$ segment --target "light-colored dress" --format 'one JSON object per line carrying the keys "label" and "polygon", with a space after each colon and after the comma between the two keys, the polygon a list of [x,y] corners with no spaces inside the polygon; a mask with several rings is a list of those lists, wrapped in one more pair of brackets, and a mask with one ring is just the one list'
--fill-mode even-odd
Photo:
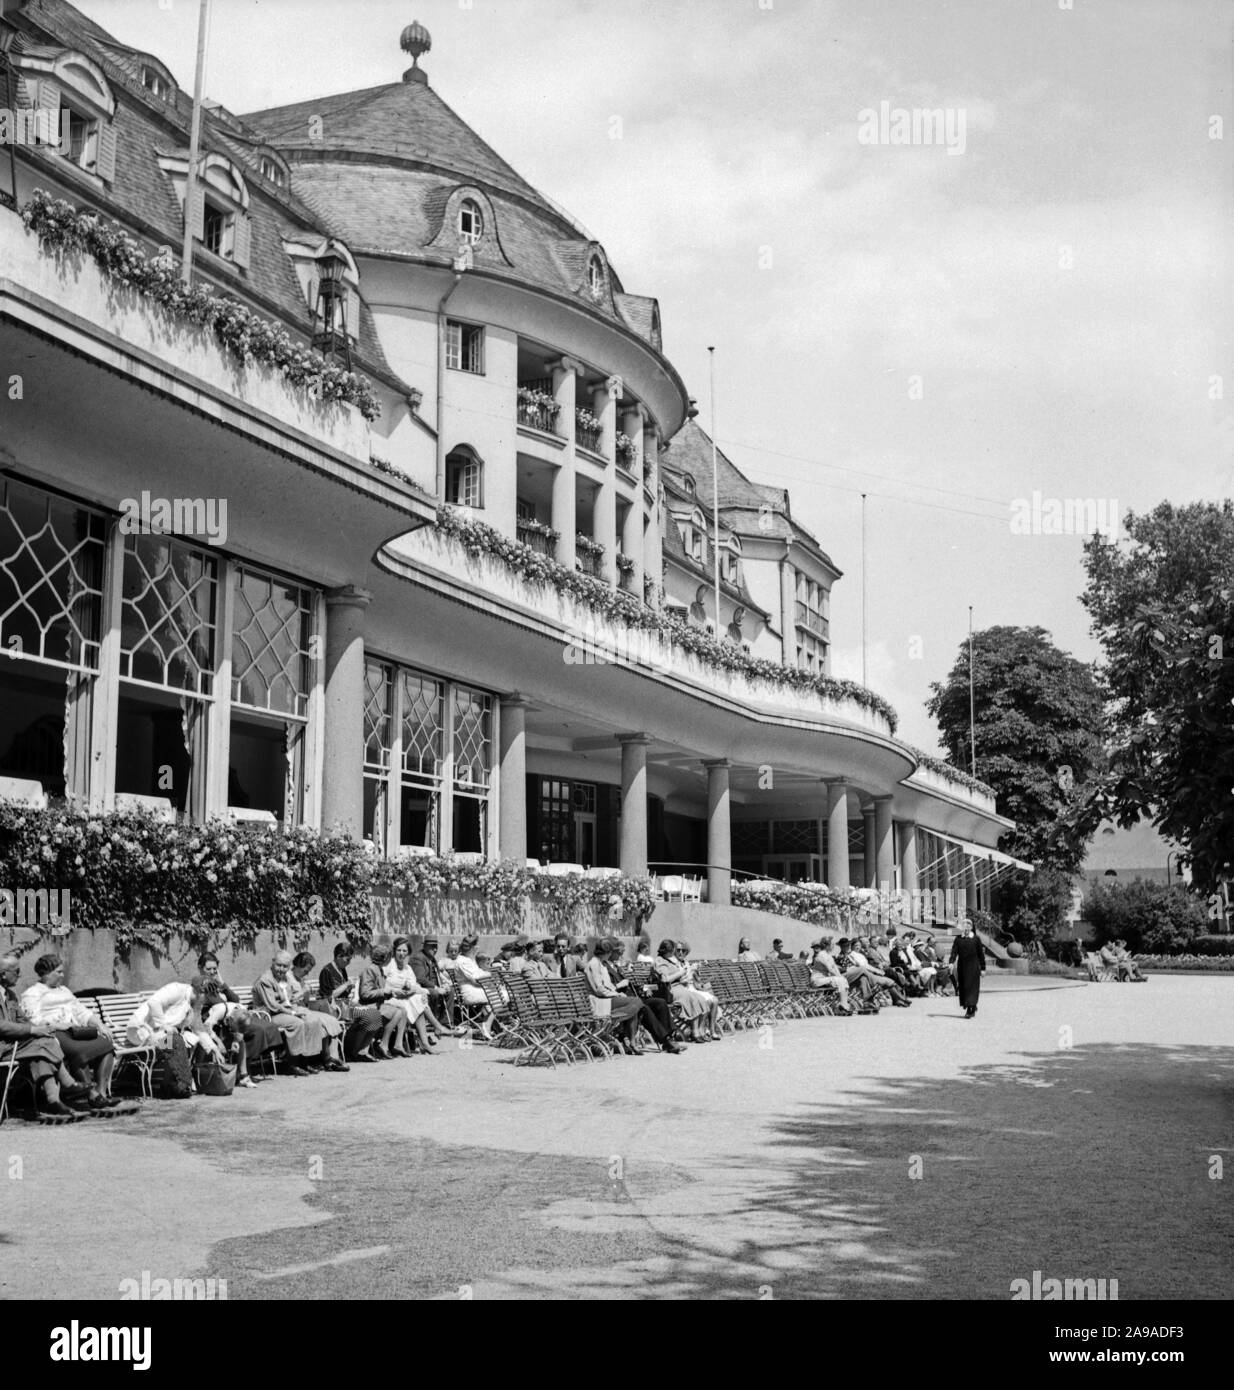
{"label": "light-colored dress", "polygon": [[322,1009],[313,1009],[307,981],[298,980],[293,972],[289,972],[288,979],[292,1003],[297,1006],[307,1008],[317,1016],[327,1037],[334,1039],[342,1037],[346,1027],[333,1012]]}
{"label": "light-colored dress", "polygon": [[408,990],[412,991],[410,997],[393,999],[389,1001],[404,1010],[410,1023],[414,1023],[429,1007],[429,993],[418,981],[409,963],[400,968],[392,957],[384,966],[383,972],[388,988],[394,991]]}
{"label": "light-colored dress", "polygon": [[465,1003],[482,1005],[488,1003],[488,998],[483,989],[476,981],[490,977],[490,972],[484,970],[476,964],[474,958],[460,954],[454,962],[454,968],[463,979],[460,985],[460,992]]}
{"label": "light-colored dress", "polygon": [[673,1002],[680,1006],[683,1017],[690,1020],[699,1017],[709,1012],[713,997],[701,991],[689,987],[686,982],[690,976],[690,971],[677,960],[659,957],[653,967],[653,974],[669,986]]}

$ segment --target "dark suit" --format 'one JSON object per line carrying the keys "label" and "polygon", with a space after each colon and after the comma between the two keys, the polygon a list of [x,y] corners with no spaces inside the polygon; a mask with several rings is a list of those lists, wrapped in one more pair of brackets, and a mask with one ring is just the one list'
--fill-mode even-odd
{"label": "dark suit", "polygon": [[976,1011],[980,990],[981,976],[986,966],[984,948],[979,938],[975,935],[957,937],[953,943],[950,959],[954,972],[960,1004],[967,1010]]}
{"label": "dark suit", "polygon": [[450,982],[445,978],[435,957],[422,950],[410,955],[408,961],[418,983],[430,992],[430,1005],[434,1013],[448,1023],[453,1023],[453,992]]}
{"label": "dark suit", "polygon": [[[380,1008],[373,1005],[352,1006],[345,998],[340,1006],[346,1026],[344,1038],[344,1054],[347,1060],[354,1060],[357,1053],[365,1049],[380,1036],[383,1024]],[[335,962],[331,961],[319,973],[319,993],[322,1000],[331,1001],[335,991],[350,978]]]}

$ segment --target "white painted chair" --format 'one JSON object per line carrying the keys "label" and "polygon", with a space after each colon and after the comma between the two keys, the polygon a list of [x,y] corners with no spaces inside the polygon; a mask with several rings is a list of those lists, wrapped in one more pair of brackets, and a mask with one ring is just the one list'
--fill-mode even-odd
{"label": "white painted chair", "polygon": [[527,857],[525,861],[525,866],[528,870],[535,871],[540,871],[543,867],[540,860],[536,858]]}
{"label": "white painted chair", "polygon": [[395,858],[424,858],[433,857],[437,853],[431,846],[417,845],[404,845],[399,848]]}
{"label": "white painted chair", "polygon": [[584,877],[589,879],[598,880],[608,880],[621,877],[621,869],[612,867],[594,866],[586,870]]}
{"label": "white painted chair", "polygon": [[46,810],[48,802],[42,783],[37,780],[3,776],[0,780],[0,800],[19,803],[36,810]]}
{"label": "white painted chair", "polygon": [[582,864],[560,862],[562,863],[552,863],[547,866],[546,872],[551,876],[557,877],[575,875],[585,875],[585,870]]}
{"label": "white painted chair", "polygon": [[664,901],[683,901],[684,879],[679,875],[667,875],[659,880],[659,891]]}
{"label": "white painted chair", "polygon": [[686,902],[701,902],[702,896],[702,877],[689,876],[684,878],[683,883],[681,901]]}
{"label": "white painted chair", "polygon": [[278,826],[278,818],[270,811],[258,808],[229,807],[227,809],[228,818],[233,822],[239,824],[253,824],[274,827]]}

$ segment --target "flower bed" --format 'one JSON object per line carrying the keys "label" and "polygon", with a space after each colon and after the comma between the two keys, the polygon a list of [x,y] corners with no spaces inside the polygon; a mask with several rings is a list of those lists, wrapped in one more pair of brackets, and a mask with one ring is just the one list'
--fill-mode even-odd
{"label": "flower bed", "polygon": [[368,940],[368,870],[361,846],[350,840],[297,829],[286,834],[237,828],[220,820],[200,827],[164,822],[147,815],[90,816],[63,809],[38,810],[0,802],[0,883],[13,890],[51,888],[70,891],[69,926],[79,929],[115,931],[115,951],[123,960],[135,944],[165,952],[173,940],[195,949],[227,941],[236,946],[251,945],[260,931],[269,930],[298,941],[324,926],[358,943]]}
{"label": "flower bed", "polygon": [[[269,931],[301,947],[318,932],[342,936],[363,949],[372,938],[371,894],[396,893],[420,900],[473,894],[496,906],[515,906],[528,901],[548,904],[554,922],[565,925],[579,909],[592,910],[609,931],[622,921],[637,928],[653,911],[654,902],[648,878],[555,877],[508,862],[466,863],[447,856],[376,862],[355,840],[302,830],[241,829],[219,820],[200,827],[159,821],[147,814],[92,816],[64,809],[35,810],[12,803],[0,803],[0,884],[17,894],[26,889],[69,890],[69,928],[115,932],[115,954],[124,961],[136,945],[167,955],[173,946],[193,952],[227,943],[235,949],[251,948],[260,933]],[[51,924],[24,923],[48,935]]]}
{"label": "flower bed", "polygon": [[855,889],[833,889],[823,885],[790,884],[786,883],[765,887],[751,886],[748,882],[734,881],[731,887],[731,901],[733,906],[756,909],[791,918],[835,933],[846,932],[866,919],[873,920],[877,909],[876,899],[871,910],[871,901]]}
{"label": "flower bed", "polygon": [[272,366],[290,383],[304,388],[316,399],[353,404],[370,422],[380,416],[380,403],[368,383],[354,373],[330,363],[318,352],[293,340],[286,328],[254,313],[237,301],[201,285],[185,286],[176,261],[170,253],[149,257],[119,224],[103,221],[97,214],[83,212],[64,200],[54,198],[38,188],[20,211],[24,225],[36,235],[45,254],[79,250],[89,254],[107,275],[161,305],[171,316],[209,330],[217,340],[242,366],[256,360]]}
{"label": "flower bed", "polygon": [[1172,971],[1215,973],[1234,973],[1234,956],[1185,954],[1173,955],[1137,954],[1133,957],[1141,966],[1154,971]]}
{"label": "flower bed", "polygon": [[592,577],[574,571],[531,548],[445,505],[437,512],[436,529],[459,543],[469,554],[493,556],[529,583],[549,586],[572,597],[602,616],[633,628],[655,632],[714,667],[737,672],[781,686],[815,692],[830,700],[850,700],[885,718],[893,734],[897,723],[896,713],[887,701],[855,682],[834,679],[753,656],[733,644],[719,641],[704,630],[645,606],[638,598]]}

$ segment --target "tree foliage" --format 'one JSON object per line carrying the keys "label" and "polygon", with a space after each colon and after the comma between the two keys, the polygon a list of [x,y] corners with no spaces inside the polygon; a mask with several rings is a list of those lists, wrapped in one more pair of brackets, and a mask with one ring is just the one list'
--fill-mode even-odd
{"label": "tree foliage", "polygon": [[1208,921],[1203,904],[1182,886],[1137,880],[1126,883],[1114,881],[1098,884],[1085,900],[1084,917],[1092,926],[1099,944],[1122,938],[1131,952],[1174,954],[1192,947],[1207,929]]}
{"label": "tree foliage", "polygon": [[[1102,697],[1091,668],[1056,647],[1043,628],[996,626],[974,634],[974,679],[976,775],[995,788],[998,812],[1016,821],[1017,831],[1005,837],[1003,847],[1016,857],[1069,872],[1079,869],[1092,828],[1078,832],[1074,812],[1087,801],[1089,783],[1104,769]],[[969,648],[965,640],[946,682],[933,684],[927,709],[939,724],[942,740],[954,764],[965,766],[969,748]]]}
{"label": "tree foliage", "polygon": [[1085,546],[1086,589],[1082,598],[1104,652],[1102,675],[1110,695],[1110,761],[1092,810],[1127,825],[1146,814],[1163,835],[1180,843],[1198,889],[1208,892],[1234,868],[1234,506],[1228,500],[1220,505],[1201,503],[1178,508],[1164,502],[1149,514],[1126,517],[1127,544],[1118,544],[1096,535]]}

